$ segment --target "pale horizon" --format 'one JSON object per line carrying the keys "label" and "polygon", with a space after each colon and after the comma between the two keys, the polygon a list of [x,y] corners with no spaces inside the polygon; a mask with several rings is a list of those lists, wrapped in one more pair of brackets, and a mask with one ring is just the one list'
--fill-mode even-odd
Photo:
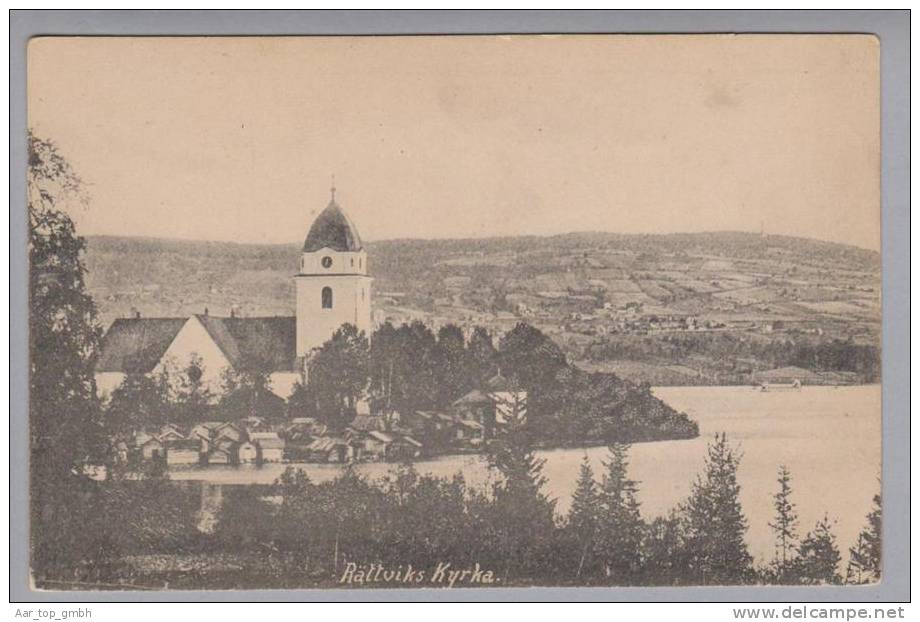
{"label": "pale horizon", "polygon": [[401,239],[452,239],[576,233],[664,234],[739,231],[817,239],[880,250],[878,42],[864,35],[748,35],[648,36],[563,36],[202,38],[36,38],[29,46],[29,124],[39,136],[54,141],[88,186],[89,206],[74,213],[79,233],[247,243],[296,244],[328,201],[331,176],[335,173],[338,200],[368,242]]}

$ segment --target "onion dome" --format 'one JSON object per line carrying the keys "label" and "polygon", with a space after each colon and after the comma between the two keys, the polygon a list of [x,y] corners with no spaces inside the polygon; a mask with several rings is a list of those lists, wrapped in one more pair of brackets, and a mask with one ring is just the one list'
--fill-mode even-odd
{"label": "onion dome", "polygon": [[356,228],[335,200],[335,186],[332,190],[332,197],[329,203],[312,224],[303,246],[303,252],[313,252],[326,248],[339,252],[357,252],[363,250],[363,244]]}

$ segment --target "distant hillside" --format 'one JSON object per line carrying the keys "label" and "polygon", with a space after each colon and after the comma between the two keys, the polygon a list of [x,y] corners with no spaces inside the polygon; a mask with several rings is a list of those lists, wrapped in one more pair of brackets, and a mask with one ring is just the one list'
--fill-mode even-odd
{"label": "distant hillside", "polygon": [[[710,373],[727,373],[705,346],[698,361],[696,345],[685,352],[657,347],[675,338],[701,340],[700,334],[719,332],[718,341],[773,343],[798,335],[796,343],[814,343],[838,339],[876,346],[880,329],[880,259],[878,253],[846,245],[801,238],[731,232],[660,235],[626,235],[603,233],[576,233],[546,237],[529,236],[473,239],[379,241],[368,244],[369,265],[374,281],[375,317],[397,322],[416,317],[436,325],[452,321],[461,325],[481,324],[501,332],[522,319],[540,327],[562,345],[573,359],[590,359],[595,366],[616,362],[618,370],[643,368],[623,361],[683,366],[668,376],[694,383]],[[182,316],[208,309],[214,314],[275,315],[293,313],[293,275],[298,264],[299,245],[268,245],[101,236],[87,238],[88,285],[105,324],[136,309],[146,316]],[[747,347],[731,360],[733,370],[787,361],[764,360],[758,348]]]}

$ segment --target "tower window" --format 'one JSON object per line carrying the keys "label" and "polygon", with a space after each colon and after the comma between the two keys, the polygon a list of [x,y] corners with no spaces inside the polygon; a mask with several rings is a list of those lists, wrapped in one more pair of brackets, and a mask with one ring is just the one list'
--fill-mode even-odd
{"label": "tower window", "polygon": [[333,293],[331,287],[324,287],[321,294],[322,302],[322,308],[327,309],[331,309],[333,306]]}
{"label": "tower window", "polygon": [[322,258],[321,263],[324,268],[330,268],[332,265],[332,258],[328,256]]}

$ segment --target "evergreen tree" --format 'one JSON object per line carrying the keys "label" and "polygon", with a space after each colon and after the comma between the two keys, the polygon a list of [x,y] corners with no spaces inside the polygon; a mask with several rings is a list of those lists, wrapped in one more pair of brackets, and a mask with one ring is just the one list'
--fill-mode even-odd
{"label": "evergreen tree", "polygon": [[438,406],[438,395],[443,388],[441,384],[443,364],[434,334],[425,324],[414,320],[411,324],[400,326],[397,330],[399,354],[398,362],[402,372],[398,375],[401,386],[398,392],[399,397],[397,404],[399,412],[430,409]]}
{"label": "evergreen tree", "polygon": [[689,581],[699,584],[724,585],[749,582],[752,578],[752,558],[747,548],[744,538],[747,528],[747,521],[743,514],[739,498],[740,487],[737,481],[737,470],[740,458],[729,446],[726,438],[724,434],[716,437],[708,446],[704,475],[695,480],[690,497],[682,508],[688,568],[690,572]]}
{"label": "evergreen tree", "polygon": [[314,418],[318,417],[317,400],[315,393],[308,385],[301,381],[297,381],[293,386],[292,391],[287,400],[287,417],[290,419],[307,417]]}
{"label": "evergreen tree", "polygon": [[556,373],[567,367],[565,355],[559,347],[538,329],[526,323],[519,323],[501,338],[499,352],[499,360],[501,372],[506,378],[516,378],[528,392],[546,388],[555,384]]}
{"label": "evergreen tree", "polygon": [[643,542],[643,563],[641,583],[645,585],[673,585],[678,584],[685,580],[688,574],[688,566],[686,560],[686,552],[683,543],[682,522],[677,512],[673,510],[668,516],[655,518],[647,527]]}
{"label": "evergreen tree", "polygon": [[465,340],[462,330],[456,324],[448,324],[440,328],[437,335],[438,360],[441,364],[438,402],[438,406],[447,406],[466,392],[472,388],[469,375],[469,368]]}
{"label": "evergreen tree", "polygon": [[202,358],[195,353],[190,359],[188,364],[179,376],[178,386],[176,390],[176,409],[178,418],[183,424],[190,425],[206,420],[215,397],[211,391],[203,382],[204,368]]}
{"label": "evergreen tree", "polygon": [[235,421],[249,417],[260,417],[272,419],[278,419],[283,416],[285,405],[284,401],[271,391],[270,369],[264,360],[253,359],[239,361],[235,366],[227,367],[222,374],[222,394],[217,410],[222,420]]}
{"label": "evergreen tree", "polygon": [[79,532],[85,504],[83,493],[91,484],[82,477],[82,466],[86,461],[102,462],[108,444],[95,392],[93,364],[101,333],[96,317],[96,308],[85,288],[84,239],[76,234],[73,221],[64,210],[70,204],[85,201],[80,179],[52,142],[38,138],[30,132],[28,138],[27,200],[28,204],[30,401],[29,427],[32,564],[36,577],[58,573],[69,561],[79,558],[82,544],[74,535]]}
{"label": "evergreen tree", "polygon": [[309,367],[308,379],[309,387],[316,395],[320,419],[335,429],[343,427],[355,416],[357,402],[365,397],[368,385],[368,363],[369,349],[367,337],[352,324],[343,324],[315,353]]}
{"label": "evergreen tree", "polygon": [[486,526],[486,538],[491,541],[496,557],[495,562],[503,565],[503,582],[514,572],[514,576],[531,576],[540,571],[541,563],[548,560],[546,554],[551,548],[555,534],[554,511],[555,502],[547,498],[542,489],[546,481],[543,471],[545,460],[537,459],[533,453],[525,426],[517,420],[512,420],[505,433],[487,446],[487,457],[490,467],[500,475],[500,481],[493,486],[493,500]]}
{"label": "evergreen tree", "polygon": [[164,373],[152,375],[140,373],[128,373],[117,388],[113,390],[106,408],[106,426],[110,433],[122,440],[129,441],[135,432],[143,430],[155,430],[169,422],[172,406],[169,399],[168,376]]}
{"label": "evergreen tree", "polygon": [[498,372],[497,351],[494,346],[492,336],[484,327],[476,326],[473,331],[467,345],[467,353],[470,369],[470,381],[472,386],[481,386]]}
{"label": "evergreen tree", "polygon": [[582,462],[566,525],[573,552],[577,558],[576,578],[583,576],[595,576],[599,566],[598,543],[601,500],[587,454],[585,454]]}
{"label": "evergreen tree", "polygon": [[369,358],[369,386],[368,391],[374,410],[386,413],[391,412],[395,409],[402,384],[402,376],[405,372],[399,348],[396,328],[389,322],[384,322],[374,332],[370,341]]}
{"label": "evergreen tree", "polygon": [[827,515],[816,524],[815,528],[804,537],[799,547],[798,555],[795,561],[795,573],[800,582],[807,584],[837,584],[842,581],[838,573],[838,568],[841,558]]}
{"label": "evergreen tree", "polygon": [[881,540],[882,512],[881,493],[873,496],[873,508],[867,516],[867,524],[859,534],[856,546],[850,549],[850,561],[848,565],[847,574],[847,583],[868,583],[880,581],[881,575]]}
{"label": "evergreen tree", "polygon": [[625,444],[614,444],[609,447],[609,454],[600,494],[602,510],[600,522],[602,551],[607,577],[612,584],[622,585],[636,582],[642,563],[642,543],[645,526],[640,514],[640,507],[637,498],[637,482],[628,478],[628,456],[629,446]]}
{"label": "evergreen tree", "polygon": [[781,466],[778,475],[779,490],[774,496],[774,504],[775,513],[774,520],[768,524],[773,531],[776,539],[774,558],[770,568],[770,579],[778,583],[788,583],[793,581],[793,577],[788,575],[792,571],[798,543],[797,531],[798,519],[795,507],[791,500],[791,476],[786,466]]}

